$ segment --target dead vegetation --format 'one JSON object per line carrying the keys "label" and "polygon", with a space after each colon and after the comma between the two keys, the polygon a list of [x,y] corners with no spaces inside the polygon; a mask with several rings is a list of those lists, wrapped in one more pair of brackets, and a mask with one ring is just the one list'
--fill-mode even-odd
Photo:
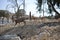
{"label": "dead vegetation", "polygon": [[1,23],[0,28],[0,35],[3,31],[4,32],[9,29],[13,28],[14,26],[13,25],[15,24],[4,24],[2,25]]}
{"label": "dead vegetation", "polygon": [[[3,34],[15,34],[19,36],[21,36],[19,37],[24,39],[22,40],[60,40],[60,21],[59,23],[60,20],[55,20],[57,19],[52,20],[51,18],[51,20],[47,19],[45,19],[45,22],[41,22],[44,20],[30,20],[32,21],[26,20],[26,25],[23,26],[22,24],[24,23],[18,24],[16,25],[15,29],[8,30],[10,31],[7,32]],[[9,25],[8,25],[7,28],[5,28],[0,29],[0,30],[5,29],[4,31],[7,29],[9,29],[11,28],[10,27],[11,27],[12,28],[11,25],[10,25],[11,26],[8,28]],[[17,27],[17,25],[18,25],[18,26]]]}

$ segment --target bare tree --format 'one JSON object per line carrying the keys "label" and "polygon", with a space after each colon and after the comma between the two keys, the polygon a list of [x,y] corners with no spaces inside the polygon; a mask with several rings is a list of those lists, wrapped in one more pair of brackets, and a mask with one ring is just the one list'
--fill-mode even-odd
{"label": "bare tree", "polygon": [[[45,0],[46,2],[47,3],[49,12],[52,13],[54,11],[56,15],[57,13],[57,18],[60,17],[60,13],[59,13],[57,9],[56,11],[55,4],[60,10],[60,0]],[[44,0],[37,0],[37,8],[40,13],[42,6],[42,5],[44,2],[43,3]]]}
{"label": "bare tree", "polygon": [[21,13],[19,12],[20,10],[20,6],[24,4],[24,2],[23,4],[24,0],[19,0],[20,1],[22,2],[18,3],[18,0],[10,0],[7,1],[11,3],[12,4],[8,4],[7,7],[9,7],[9,6],[14,9],[14,13],[15,12],[17,17],[19,17]]}

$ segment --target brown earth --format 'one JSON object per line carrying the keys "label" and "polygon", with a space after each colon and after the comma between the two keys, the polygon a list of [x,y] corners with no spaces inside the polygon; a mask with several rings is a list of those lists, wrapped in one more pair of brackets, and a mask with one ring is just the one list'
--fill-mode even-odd
{"label": "brown earth", "polygon": [[[44,20],[31,20],[31,21],[28,21],[26,22],[26,25],[22,25],[24,23],[18,24],[15,26],[15,28],[13,27],[12,28],[6,28],[6,29],[4,28],[5,30],[4,30],[5,32],[2,32],[2,36],[4,34],[5,35],[5,34],[9,34],[10,35],[10,34],[15,34],[21,37],[20,38],[22,38],[23,40],[60,40],[60,20],[55,20],[54,18],[53,20],[51,19],[50,21],[49,19],[44,19]],[[9,31],[7,31],[7,29],[9,29]],[[1,29],[0,30],[2,30],[3,28]],[[5,30],[6,30],[6,31]]]}

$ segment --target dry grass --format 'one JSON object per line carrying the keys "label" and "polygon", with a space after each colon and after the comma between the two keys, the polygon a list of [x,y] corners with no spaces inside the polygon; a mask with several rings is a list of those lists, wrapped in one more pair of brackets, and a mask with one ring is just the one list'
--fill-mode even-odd
{"label": "dry grass", "polygon": [[[48,27],[48,26],[42,27],[40,31],[42,31],[39,35],[35,35],[31,37],[24,40],[60,40],[60,26],[59,25],[54,27]],[[42,30],[43,30],[43,31]]]}
{"label": "dry grass", "polygon": [[[52,27],[46,26],[42,27],[39,29],[40,33],[40,34],[29,37],[28,36],[27,40],[60,40],[60,30],[59,32],[60,28],[60,25],[56,25],[58,26],[50,26]],[[53,22],[59,22],[60,20],[60,19],[56,20],[57,19],[50,19],[52,20],[48,19],[43,19],[45,20],[36,20],[26,21],[26,24],[25,26],[29,27],[27,25],[32,25],[33,28],[33,25],[39,25],[42,23]],[[0,33],[5,31],[6,30],[13,28],[12,25],[14,24],[7,24],[2,27],[0,27]],[[22,23],[20,24],[19,24],[16,25],[17,28],[18,26],[19,25],[19,27],[23,26],[24,24]],[[30,31],[32,35],[32,33],[35,31],[29,30],[23,30],[28,32],[29,31]],[[21,31],[20,29],[18,30]],[[26,38],[24,39],[25,40],[26,40]],[[34,27],[35,27],[36,26],[34,26]],[[37,28],[36,27],[36,29],[37,29]],[[35,29],[34,28],[34,30],[35,30]],[[16,31],[15,30],[15,32],[16,32]],[[26,33],[26,32],[25,31],[25,33]]]}
{"label": "dry grass", "polygon": [[5,25],[0,25],[0,33],[1,33],[5,31],[14,27],[13,24],[3,24]]}

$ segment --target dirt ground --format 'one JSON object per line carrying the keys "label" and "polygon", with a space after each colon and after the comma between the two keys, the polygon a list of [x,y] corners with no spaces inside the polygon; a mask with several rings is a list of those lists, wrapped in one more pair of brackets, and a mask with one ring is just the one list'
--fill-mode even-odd
{"label": "dirt ground", "polygon": [[[20,36],[20,38],[22,38],[24,40],[57,40],[58,39],[59,40],[60,38],[59,39],[60,36],[57,35],[60,35],[59,33],[60,33],[59,29],[57,28],[60,28],[60,19],[56,20],[57,19],[46,19],[42,20],[29,20],[31,21],[27,20],[26,21],[26,25],[22,24],[24,23],[19,24],[18,23],[15,27],[14,24],[12,24],[6,25],[8,24],[4,25],[6,26],[0,27],[0,33],[2,33],[2,35],[5,35],[10,34],[8,35],[12,34],[15,34]],[[57,33],[56,34],[56,32],[57,32]],[[58,38],[57,39],[57,37],[58,37]]]}

